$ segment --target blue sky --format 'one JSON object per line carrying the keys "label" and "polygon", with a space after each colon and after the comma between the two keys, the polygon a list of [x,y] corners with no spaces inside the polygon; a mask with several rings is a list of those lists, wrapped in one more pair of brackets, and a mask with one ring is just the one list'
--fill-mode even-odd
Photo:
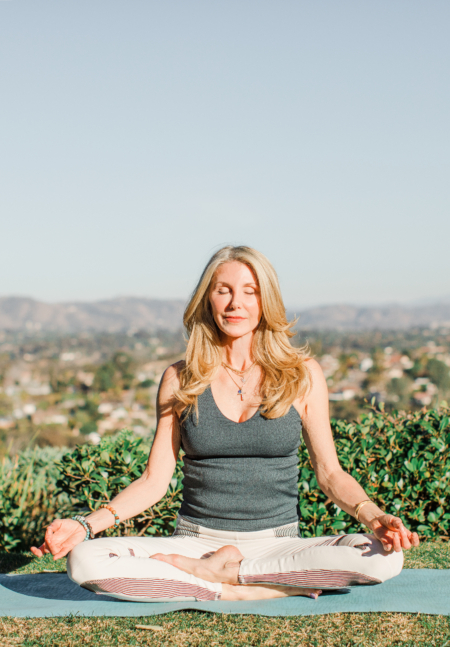
{"label": "blue sky", "polygon": [[450,15],[449,0],[380,2],[275,0],[180,1],[125,0],[13,0],[0,2],[0,55],[1,217],[0,295],[28,295],[48,301],[89,300],[120,295],[186,298],[209,256],[223,244],[247,244],[262,250],[277,267],[287,305],[297,307],[339,302],[356,303],[404,302],[449,294],[450,187],[449,134],[450,101],[448,28]]}

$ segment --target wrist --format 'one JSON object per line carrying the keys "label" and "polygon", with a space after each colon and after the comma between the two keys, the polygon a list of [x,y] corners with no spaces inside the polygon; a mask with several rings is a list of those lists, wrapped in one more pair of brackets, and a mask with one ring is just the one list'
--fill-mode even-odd
{"label": "wrist", "polygon": [[370,501],[361,508],[358,515],[358,521],[367,527],[372,530],[374,525],[376,525],[377,519],[384,514],[383,512],[374,502]]}
{"label": "wrist", "polygon": [[99,509],[86,516],[86,520],[87,519],[91,525],[95,534],[101,532],[110,528],[114,525],[114,518],[108,510],[99,508]]}
{"label": "wrist", "polygon": [[101,532],[101,531],[112,528],[117,529],[121,521],[117,511],[111,506],[103,503],[98,509],[91,513],[87,519],[91,524],[95,533]]}
{"label": "wrist", "polygon": [[90,523],[84,516],[80,515],[76,515],[71,518],[74,521],[78,522],[84,529],[86,534],[85,533],[84,541],[95,538],[95,534],[93,529]]}

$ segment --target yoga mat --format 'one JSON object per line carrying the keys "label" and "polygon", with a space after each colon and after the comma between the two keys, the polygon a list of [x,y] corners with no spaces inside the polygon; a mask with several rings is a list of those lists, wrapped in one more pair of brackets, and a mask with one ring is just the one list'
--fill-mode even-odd
{"label": "yoga mat", "polygon": [[0,616],[29,617],[46,617],[76,615],[81,616],[152,616],[185,609],[230,614],[255,614],[265,616],[288,616],[324,614],[346,612],[401,612],[450,615],[450,570],[413,569],[403,570],[400,575],[382,584],[371,586],[360,586],[339,591],[325,592],[316,600],[298,596],[281,599],[246,602],[166,602],[162,603],[128,602],[92,593],[71,582],[66,574],[50,573],[27,575],[0,575]]}

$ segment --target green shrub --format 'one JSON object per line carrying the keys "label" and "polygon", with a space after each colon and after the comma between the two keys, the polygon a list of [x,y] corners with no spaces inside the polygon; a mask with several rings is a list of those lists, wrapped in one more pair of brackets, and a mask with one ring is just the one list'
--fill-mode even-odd
{"label": "green shrub", "polygon": [[55,516],[60,515],[64,516],[70,508],[70,500],[66,493],[56,494],[56,483],[59,473],[56,463],[65,450],[50,447],[42,448],[37,447],[32,450],[27,450],[12,458],[5,457],[0,464],[0,550],[6,551],[19,550],[26,550],[33,544],[39,544],[43,538],[45,528]]}
{"label": "green shrub", "polygon": [[[450,411],[446,406],[438,410],[424,410],[412,413],[396,412],[389,414],[383,411],[364,414],[359,423],[332,419],[332,425],[338,456],[343,469],[355,477],[373,500],[385,511],[400,516],[407,526],[424,536],[448,536],[450,532],[450,516],[447,506],[450,489]],[[299,486],[301,517],[300,527],[303,536],[319,536],[323,534],[360,532],[362,527],[354,518],[339,509],[319,489],[310,463],[304,443],[300,449],[300,471]]]}
{"label": "green shrub", "polygon": [[[135,436],[132,432],[125,430],[114,436],[104,437],[98,445],[81,445],[62,456],[59,464],[60,474],[57,484],[60,492],[77,501],[80,509],[92,511],[96,509],[103,503],[107,503],[125,487],[141,475],[147,462],[150,446],[149,442]],[[156,505],[121,526],[118,531],[110,530],[110,534],[167,535],[173,532],[178,511],[181,504],[182,476],[180,460],[165,497]]]}
{"label": "green shrub", "polygon": [[[450,412],[448,408],[408,413],[371,412],[362,416],[360,422],[331,420],[338,454],[343,469],[355,477],[368,493],[386,512],[398,514],[409,527],[423,536],[450,536],[450,513],[446,510],[450,486]],[[63,453],[48,449],[25,452],[12,461],[4,460],[0,477],[0,548],[4,550],[25,549],[42,534],[46,524],[55,516],[67,516],[76,510],[92,511],[107,502],[142,473],[148,457],[150,441],[139,438],[127,430],[113,437],[104,437],[98,446],[85,444]],[[302,535],[306,537],[326,534],[361,532],[362,526],[335,505],[319,490],[305,445],[301,445],[299,453],[299,497],[302,518],[300,524]],[[179,461],[167,493],[158,504],[120,527],[118,531],[111,529],[107,532],[112,534],[169,535],[173,532],[182,496],[182,462]]]}

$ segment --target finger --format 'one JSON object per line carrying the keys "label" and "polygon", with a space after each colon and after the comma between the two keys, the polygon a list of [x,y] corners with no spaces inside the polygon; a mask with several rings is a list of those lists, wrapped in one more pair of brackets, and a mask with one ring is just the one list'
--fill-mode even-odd
{"label": "finger", "polygon": [[406,549],[407,550],[411,548],[410,537],[411,534],[402,523],[400,530],[400,540],[402,548]]}
{"label": "finger", "polygon": [[31,551],[35,556],[40,557],[41,557],[50,552],[45,542],[38,548],[36,547],[31,547]]}
{"label": "finger", "polygon": [[44,541],[49,547],[51,544],[52,539],[53,535],[53,530],[50,525],[46,530],[45,534]]}
{"label": "finger", "polygon": [[74,546],[73,542],[66,542],[61,546],[60,546],[58,551],[54,553],[53,559],[56,560],[67,555],[74,547]]}
{"label": "finger", "polygon": [[399,533],[395,533],[393,536],[393,547],[395,552],[400,552],[402,549],[401,543],[401,539]]}
{"label": "finger", "polygon": [[382,545],[385,552],[390,552],[392,549],[393,544],[391,543],[393,542],[388,539],[389,538],[384,537],[380,538]]}
{"label": "finger", "polygon": [[411,544],[415,546],[416,545],[416,541],[419,541],[419,538],[417,533],[412,531],[410,531],[407,529],[408,538]]}
{"label": "finger", "polygon": [[391,516],[388,522],[390,529],[400,532],[406,530],[400,518]]}
{"label": "finger", "polygon": [[414,546],[419,546],[419,539],[417,533],[411,531],[402,524],[401,535],[402,533],[402,544],[403,548],[408,549]]}
{"label": "finger", "polygon": [[[404,525],[402,521],[399,517],[393,517],[389,520],[389,524],[392,529],[395,530],[394,539],[394,548],[397,552],[403,548],[407,549],[411,548],[411,544],[408,536],[409,532]],[[399,547],[397,550],[397,546]]]}
{"label": "finger", "polygon": [[45,535],[45,543],[48,547],[50,552],[54,553],[57,549],[55,545],[54,536],[56,531],[55,527],[50,524],[47,529]]}
{"label": "finger", "polygon": [[45,534],[45,540],[47,540],[49,538],[53,537],[54,533],[56,529],[52,522],[47,528]]}

